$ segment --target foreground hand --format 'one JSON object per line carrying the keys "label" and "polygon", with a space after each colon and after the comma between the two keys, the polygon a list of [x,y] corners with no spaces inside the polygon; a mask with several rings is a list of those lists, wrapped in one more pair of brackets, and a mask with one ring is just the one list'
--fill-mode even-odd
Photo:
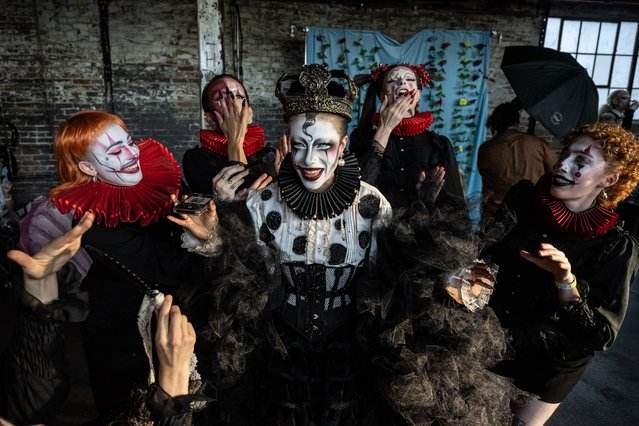
{"label": "foreground hand", "polygon": [[222,202],[229,202],[234,200],[238,189],[245,181],[245,177],[249,175],[249,170],[245,169],[244,165],[234,165],[223,168],[212,180],[213,191]]}
{"label": "foreground hand", "polygon": [[81,219],[71,230],[45,245],[39,252],[32,256],[19,250],[10,250],[6,256],[21,266],[24,274],[24,284],[25,290],[45,304],[57,299],[58,295],[57,279],[55,275],[79,249],[82,235],[92,226],[94,218],[93,213],[86,213]]}
{"label": "foreground hand", "polygon": [[560,251],[552,245],[547,243],[540,243],[540,250],[534,255],[524,250],[520,250],[520,255],[526,260],[534,264],[545,271],[552,273],[556,282],[568,282],[572,281],[571,265],[564,252]]}
{"label": "foreground hand", "polygon": [[[209,201],[206,211],[199,215],[192,215],[184,213],[179,213],[180,218],[170,215],[166,216],[168,220],[188,230],[197,238],[201,240],[208,240],[210,234],[216,230],[218,221],[215,202]],[[178,202],[177,197],[172,194],[171,199],[175,206]]]}
{"label": "foreground hand", "polygon": [[466,305],[471,310],[483,307],[492,293],[496,279],[496,271],[494,268],[480,260],[475,260],[471,265],[461,268],[449,277],[448,283],[446,289],[450,296],[458,303]]}
{"label": "foreground hand", "polygon": [[263,188],[267,186],[272,182],[273,178],[266,173],[262,173],[250,186],[249,188],[245,188],[237,192],[236,193],[233,199],[233,201],[237,202],[246,200],[248,195],[249,190],[258,190]]}
{"label": "foreground hand", "polygon": [[420,172],[416,186],[417,191],[420,199],[427,203],[434,203],[442,189],[445,183],[445,168],[442,166],[437,166],[431,174],[427,173],[425,169]]}
{"label": "foreground hand", "polygon": [[185,315],[182,315],[178,306],[172,305],[172,295],[166,295],[162,306],[156,311],[157,321],[157,328],[155,336],[155,345],[159,361],[159,368],[158,383],[169,396],[188,395],[189,375],[190,377],[189,363],[194,350],[196,339],[194,328]]}

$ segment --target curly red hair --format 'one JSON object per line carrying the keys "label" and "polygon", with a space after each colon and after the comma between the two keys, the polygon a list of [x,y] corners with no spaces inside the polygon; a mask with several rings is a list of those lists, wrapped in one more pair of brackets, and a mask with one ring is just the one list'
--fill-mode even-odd
{"label": "curly red hair", "polygon": [[50,196],[54,196],[70,188],[90,181],[91,177],[82,172],[77,165],[82,160],[101,134],[112,124],[116,124],[128,131],[127,127],[121,118],[108,112],[96,110],[85,110],[76,113],[71,116],[60,125],[54,143],[54,152],[58,174],[61,183],[50,191]]}
{"label": "curly red hair", "polygon": [[578,129],[574,130],[564,137],[563,142],[564,147],[568,146],[579,137],[588,136],[600,143],[603,156],[607,163],[606,168],[608,173],[619,174],[618,182],[606,189],[606,199],[600,194],[597,201],[604,207],[613,209],[633,191],[639,181],[639,141],[634,134],[613,123],[599,122],[583,126]]}

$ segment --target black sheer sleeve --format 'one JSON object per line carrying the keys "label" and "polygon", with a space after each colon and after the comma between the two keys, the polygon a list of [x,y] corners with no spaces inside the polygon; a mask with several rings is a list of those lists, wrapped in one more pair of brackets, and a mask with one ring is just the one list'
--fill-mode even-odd
{"label": "black sheer sleeve", "polygon": [[606,350],[612,345],[618,333],[627,311],[630,287],[634,280],[639,266],[639,247],[636,240],[630,234],[614,229],[608,232],[619,233],[619,239],[601,253],[596,263],[596,270],[584,277],[578,277],[578,286],[582,299],[580,303],[564,306],[558,313],[560,319],[559,324],[562,330],[569,338],[592,351]]}
{"label": "black sheer sleeve", "polygon": [[182,162],[182,168],[185,179],[191,191],[196,193],[213,194],[212,183],[212,179],[225,167],[229,165],[227,159],[203,147],[197,147],[187,150],[184,154]]}
{"label": "black sheer sleeve", "polygon": [[357,157],[360,167],[361,180],[374,186],[381,170],[382,158],[378,153],[373,150],[372,145],[372,138],[365,134],[360,129],[355,129],[351,134],[349,147],[349,151],[353,153]]}
{"label": "black sheer sleeve", "polygon": [[462,183],[459,166],[457,162],[452,144],[447,137],[432,132],[433,136],[433,143],[439,147],[441,155],[441,164],[445,166],[446,170],[444,185],[438,197],[436,202],[440,203],[444,202],[451,206],[455,206],[460,208],[467,209],[466,198],[464,189]]}
{"label": "black sheer sleeve", "polygon": [[0,360],[1,375],[0,386],[0,415],[17,424],[51,424],[55,422],[56,410],[66,397],[69,390],[69,379],[65,354],[65,336],[63,330],[63,323],[80,308],[75,299],[62,299],[46,305],[41,303],[27,292],[23,291],[20,297],[20,308],[14,334]]}

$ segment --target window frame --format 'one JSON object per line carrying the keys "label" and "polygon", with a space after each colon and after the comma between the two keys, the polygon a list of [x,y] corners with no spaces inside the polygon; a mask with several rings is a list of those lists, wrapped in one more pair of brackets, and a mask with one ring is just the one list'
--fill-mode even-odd
{"label": "window frame", "polygon": [[[598,56],[609,54],[598,52],[601,36],[602,24],[608,23],[612,24],[616,24],[616,32],[611,57],[610,69],[608,71],[608,77],[606,85],[599,84],[595,83],[599,93],[601,88],[607,91],[606,99],[599,99],[600,107],[607,102],[607,98],[612,91],[622,89],[626,90],[635,98],[639,98],[639,73],[637,73],[637,65],[639,54],[639,20],[608,19],[604,20],[575,18],[558,16],[549,16],[543,19],[543,27],[540,36],[539,45],[544,48],[548,27],[549,19],[560,19],[557,37],[557,44],[555,50],[561,51],[561,45],[564,34],[564,23],[567,21],[579,22],[578,36],[574,54],[572,51],[567,52],[576,58],[579,54],[579,48],[581,41],[581,33],[584,22],[591,22],[599,24],[599,28],[594,53],[584,53],[594,56],[591,79],[592,77],[594,82],[595,69],[597,62]],[[634,45],[630,54],[621,54],[617,53],[619,40],[622,24],[626,22],[636,24]],[[625,87],[617,86],[611,87],[615,64],[617,56],[626,57],[630,57],[630,67],[628,73],[628,80]]]}

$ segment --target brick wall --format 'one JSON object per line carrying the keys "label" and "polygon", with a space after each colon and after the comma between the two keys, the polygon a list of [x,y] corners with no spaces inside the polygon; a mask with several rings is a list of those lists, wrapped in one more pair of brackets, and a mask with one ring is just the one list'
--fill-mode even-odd
{"label": "brick wall", "polygon": [[14,151],[20,166],[19,178],[15,184],[14,193],[19,206],[57,183],[51,147],[59,123],[71,113],[87,108],[108,109],[112,103],[116,113],[125,119],[134,137],[152,137],[168,145],[179,159],[186,148],[196,143],[199,124],[199,75],[197,19],[197,3],[193,1],[108,1],[108,23],[112,78],[112,101],[105,88],[103,49],[100,32],[99,1],[73,0],[28,2],[13,0],[4,6],[0,19],[0,101],[5,117],[19,128],[21,143]]}
{"label": "brick wall", "polygon": [[[435,11],[422,8],[408,8],[398,9],[363,7],[331,6],[327,4],[274,1],[260,1],[238,0],[242,22],[243,38],[242,62],[244,82],[251,94],[255,110],[256,121],[263,125],[270,140],[275,140],[285,127],[281,119],[280,104],[273,95],[276,81],[283,72],[295,72],[304,62],[304,35],[298,31],[294,39],[289,36],[289,25],[361,29],[378,31],[400,42],[406,40],[422,29],[460,29],[489,31],[494,30],[503,32],[501,42],[494,38],[491,42],[491,52],[489,77],[495,81],[489,84],[489,106],[490,110],[500,103],[511,99],[515,96],[499,67],[504,48],[509,45],[528,44],[537,45],[542,24],[542,17],[523,16],[523,11],[506,15],[479,15],[476,10],[464,13],[445,11]],[[227,36],[224,41],[226,69],[233,72],[232,38]],[[230,34],[232,8],[225,8],[225,34]],[[525,11],[533,15],[535,10]]]}
{"label": "brick wall", "polygon": [[[21,143],[15,150],[21,169],[14,193],[19,205],[57,184],[50,145],[60,121],[75,111],[87,108],[113,108],[129,125],[134,137],[152,137],[168,145],[179,160],[187,147],[197,144],[197,131],[199,127],[199,92],[197,0],[92,0],[40,0],[36,1],[4,0],[0,23],[0,102],[3,114],[20,130]],[[489,108],[511,99],[513,94],[499,66],[504,48],[509,45],[537,44],[543,23],[540,2],[535,0],[515,2],[469,0],[455,3],[455,9],[446,10],[446,1],[430,2],[434,7],[425,8],[423,1],[410,2],[418,7],[406,7],[409,2],[400,2],[397,9],[370,6],[360,7],[358,2],[335,2],[222,0],[224,24],[223,39],[226,71],[238,73],[240,69],[233,59],[233,11],[239,9],[243,39],[241,70],[254,105],[256,121],[265,127],[268,141],[275,141],[284,130],[279,104],[274,96],[274,83],[282,73],[297,70],[304,60],[304,37],[299,31],[294,39],[289,36],[289,25],[365,29],[378,31],[402,42],[423,28],[501,31],[502,40],[492,39],[489,77],[495,81],[489,84]],[[105,84],[100,5],[108,5],[101,17],[107,19],[112,75],[112,97]],[[606,10],[615,14],[615,7],[607,5]],[[385,4],[381,2],[360,2],[364,4]]]}

